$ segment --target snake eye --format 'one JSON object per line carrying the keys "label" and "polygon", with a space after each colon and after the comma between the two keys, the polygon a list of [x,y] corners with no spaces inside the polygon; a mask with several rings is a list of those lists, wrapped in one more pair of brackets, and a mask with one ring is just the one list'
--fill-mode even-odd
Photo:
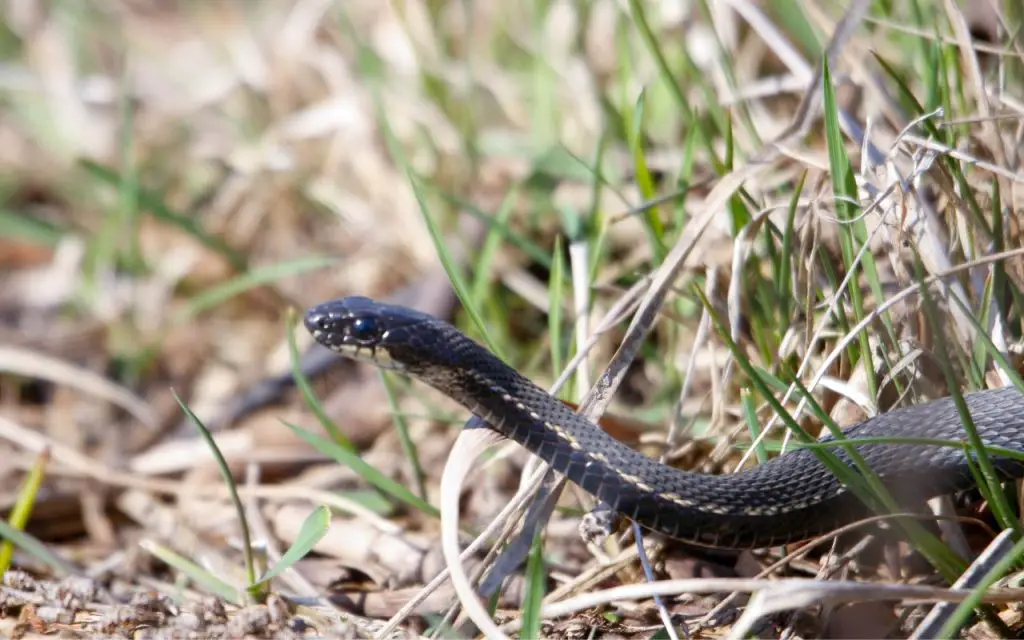
{"label": "snake eye", "polygon": [[360,342],[369,342],[377,339],[377,329],[376,322],[370,318],[358,318],[351,324],[350,335]]}

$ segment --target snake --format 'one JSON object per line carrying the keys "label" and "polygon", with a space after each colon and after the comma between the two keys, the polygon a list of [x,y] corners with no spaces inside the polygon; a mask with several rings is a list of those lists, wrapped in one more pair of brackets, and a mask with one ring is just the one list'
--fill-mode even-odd
{"label": "snake", "polygon": [[[487,427],[524,447],[602,503],[649,530],[702,547],[737,550],[772,547],[811,539],[877,514],[877,509],[844,484],[810,447],[798,447],[752,467],[730,474],[707,474],[679,469],[656,461],[617,440],[444,320],[406,307],[386,304],[363,296],[349,296],[314,305],[304,316],[304,325],[318,343],[345,357],[406,375],[439,390],[480,418]],[[920,438],[966,443],[968,436],[952,396],[884,412],[850,427],[842,433],[850,448],[831,447],[834,456],[858,474],[850,449],[857,453],[900,507],[921,506],[926,499],[969,491],[978,485],[972,469],[977,457],[969,447],[927,446]],[[981,442],[994,450],[987,455],[1001,482],[1024,477],[1024,465],[1009,450],[1024,451],[1024,395],[1013,386],[964,393],[962,397]],[[880,442],[878,438],[899,438],[897,442]],[[825,444],[834,438],[830,435],[818,440]]]}

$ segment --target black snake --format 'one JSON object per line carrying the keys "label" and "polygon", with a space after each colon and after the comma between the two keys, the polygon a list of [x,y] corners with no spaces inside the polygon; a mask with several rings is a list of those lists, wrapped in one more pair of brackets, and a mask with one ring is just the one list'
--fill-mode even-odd
{"label": "black snake", "polygon": [[[770,546],[808,539],[875,513],[837,479],[810,449],[797,449],[747,471],[718,476],[683,471],[659,463],[618,442],[449,324],[425,313],[353,296],[318,305],[307,312],[304,323],[317,341],[341,355],[407,374],[440,390],[486,421],[491,428],[521,444],[598,499],[647,528],[699,545],[734,549]],[[923,499],[970,489],[976,484],[962,448],[877,443],[856,445],[856,449],[900,504],[919,504]],[[946,398],[888,412],[845,430],[847,439],[892,436],[962,441],[967,437],[953,399]],[[1012,387],[965,394],[966,402],[979,434],[986,445],[1024,450],[1024,396]],[[1007,478],[1024,476],[1024,464],[1008,457],[990,456],[1000,474]],[[840,448],[831,450],[848,465],[851,458]]]}

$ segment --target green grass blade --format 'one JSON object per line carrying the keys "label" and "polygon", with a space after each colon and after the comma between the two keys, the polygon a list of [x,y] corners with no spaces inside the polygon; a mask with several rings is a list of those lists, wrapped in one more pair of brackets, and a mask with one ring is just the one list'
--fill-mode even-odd
{"label": "green grass blade", "polygon": [[[646,91],[641,91],[634,106],[632,120],[627,128],[629,135],[628,143],[632,153],[635,176],[635,180],[645,201],[654,200],[657,194],[654,183],[645,158],[644,119],[646,104]],[[664,231],[657,205],[645,209],[642,218],[651,247],[654,264],[660,264],[663,260],[667,251],[665,244]]]}
{"label": "green grass blade", "polygon": [[563,369],[563,355],[567,355],[563,347],[563,309],[565,290],[565,262],[562,236],[558,234],[555,238],[555,244],[552,257],[552,266],[549,279],[548,304],[548,325],[553,378],[557,379]]}
{"label": "green grass blade", "polygon": [[0,207],[0,237],[18,240],[51,247],[57,245],[65,234],[63,230],[47,221],[6,209]]}
{"label": "green grass blade", "polygon": [[188,322],[205,311],[223,304],[227,300],[243,293],[275,282],[284,278],[302,274],[328,267],[336,263],[336,258],[325,256],[314,256],[285,261],[247,271],[223,283],[210,288],[194,296],[176,318],[177,322]]}
{"label": "green grass blade", "polygon": [[306,404],[314,414],[323,428],[337,445],[354,454],[356,453],[356,448],[348,438],[337,427],[332,420],[328,417],[302,369],[294,329],[296,322],[296,311],[290,307],[287,316],[287,329],[286,334],[292,373],[297,386]]}
{"label": "green grass blade", "polygon": [[795,227],[795,219],[800,197],[804,188],[807,176],[807,171],[802,172],[790,201],[785,228],[781,244],[779,269],[776,275],[776,299],[779,304],[779,311],[777,317],[781,322],[786,322],[791,316],[793,309],[792,302],[794,293],[791,289],[793,269],[792,259],[795,251],[794,241]]}
{"label": "green grass blade", "polygon": [[212,435],[206,427],[184,402],[172,388],[172,395],[183,411],[208,445],[228,490],[233,505],[236,511],[242,539],[247,584],[251,585],[255,584],[256,574],[252,540],[246,514],[229,466],[219,449]]}
{"label": "green grass blade", "polygon": [[[224,257],[236,270],[245,271],[247,263],[245,256],[217,237],[207,233],[198,222],[187,216],[172,211],[156,193],[140,187],[136,195],[141,209],[150,211],[156,218],[180,229],[193,237],[200,243]],[[89,175],[115,188],[120,188],[122,179],[116,171],[91,160],[83,159],[79,163]]]}
{"label": "green grass blade", "polygon": [[[984,489],[994,516],[1003,528],[1013,528],[1019,536],[1022,531],[1001,485],[1002,481],[986,452],[984,443],[970,414],[949,359],[947,343],[942,331],[936,331],[934,340],[935,344],[934,352],[963,425],[971,451],[975,455],[979,473],[977,480],[979,488]],[[926,285],[919,288],[924,314],[931,326],[938,327],[943,326],[933,298]],[[917,276],[919,282],[925,281],[924,266],[916,255]],[[974,314],[966,313],[968,317]]]}
{"label": "green grass blade", "polygon": [[[48,448],[41,451],[27,474],[17,495],[15,504],[11,510],[8,520],[9,527],[24,532],[33,511],[45,473],[45,468],[50,459],[50,452]],[[0,576],[6,573],[12,559],[14,549],[12,541],[6,540],[0,546]]]}
{"label": "green grass blade", "polygon": [[504,353],[492,339],[483,318],[475,304],[465,281],[462,271],[448,249],[443,236],[425,197],[424,186],[408,162],[401,146],[396,139],[384,112],[379,112],[380,123],[389,152],[398,166],[404,169],[418,204],[421,214],[434,245],[438,256],[456,294],[485,344],[500,358]]}
{"label": "green grass blade", "polygon": [[420,463],[416,446],[410,434],[407,420],[398,405],[393,382],[389,374],[381,369],[380,375],[401,446],[410,464],[416,485],[418,495],[425,501],[427,500],[426,476]]}
{"label": "green grass blade", "polygon": [[0,520],[0,538],[9,541],[50,568],[58,576],[72,575],[78,573],[72,564],[50,550],[49,546],[30,534],[13,527],[5,521]]}
{"label": "green grass blade", "polygon": [[317,450],[341,464],[350,468],[365,481],[393,498],[417,509],[426,514],[436,518],[440,515],[438,509],[367,463],[363,459],[331,441],[303,429],[288,422],[281,421],[298,436]]}
{"label": "green grass blade", "polygon": [[329,529],[331,520],[330,510],[325,506],[318,506],[305,519],[295,539],[277,563],[260,578],[256,585],[265,584],[309,554],[320,540],[325,536]]}
{"label": "green grass blade", "polygon": [[547,574],[543,554],[543,537],[542,532],[538,530],[535,535],[527,561],[526,574],[526,584],[522,614],[522,625],[519,637],[526,638],[541,638],[542,611],[543,601],[546,591]]}
{"label": "green grass blade", "polygon": [[[811,442],[815,439],[799,425],[778,401],[758,369],[753,366],[730,336],[723,322],[702,290],[694,285],[693,290],[703,305],[725,345],[732,352],[734,359],[763,398],[776,412],[788,429],[805,442]],[[855,474],[841,460],[827,452],[821,459],[830,470],[853,490],[870,502],[871,496],[866,490],[863,479]],[[848,447],[847,451],[855,461],[858,453]],[[833,422],[829,427],[838,431]]]}
{"label": "green grass blade", "polygon": [[1013,547],[984,577],[972,591],[971,595],[961,602],[943,626],[937,637],[944,638],[951,638],[958,637],[958,632],[967,622],[973,611],[982,605],[982,599],[987,590],[1008,572],[1015,567],[1024,555],[1024,537],[1013,546]]}
{"label": "green grass blade", "polygon": [[[497,219],[497,217],[483,211],[473,203],[461,198],[456,195],[440,192],[439,196],[448,202],[469,214],[500,234],[503,240],[525,253],[530,260],[545,268],[550,268],[550,256],[537,244],[511,228],[508,224]],[[431,185],[422,185],[426,188],[431,188]]]}
{"label": "green grass blade", "polygon": [[201,586],[209,592],[237,606],[244,605],[244,600],[240,591],[194,562],[163,545],[158,544],[151,540],[143,540],[140,544],[145,550],[169,566],[180,572],[193,582]]}
{"label": "green grass blade", "polygon": [[514,187],[507,193],[494,217],[494,224],[490,226],[486,234],[480,251],[476,258],[474,266],[474,278],[470,289],[474,307],[479,308],[484,305],[490,292],[493,279],[491,268],[495,257],[503,239],[501,230],[507,227],[514,204],[518,198],[518,189]]}
{"label": "green grass blade", "polygon": [[752,442],[755,442],[755,455],[759,463],[764,464],[768,459],[768,454],[764,441],[757,441],[761,433],[761,427],[760,422],[756,413],[756,405],[751,394],[747,391],[743,391],[741,397],[741,402],[743,410],[744,418],[750,432]]}
{"label": "green grass blade", "polygon": [[[834,204],[837,218],[841,221],[839,225],[839,237],[843,259],[848,271],[855,271],[858,267],[857,258],[860,246],[867,242],[866,231],[863,221],[857,219],[858,212],[852,203],[858,201],[856,182],[844,143],[844,139],[840,126],[838,103],[827,57],[823,61],[823,110],[831,180],[835,199]],[[859,284],[859,278],[850,278],[847,289],[856,320],[860,321],[866,315],[863,297]],[[868,335],[862,332],[857,338],[866,371],[875,371]],[[872,268],[873,264],[870,252],[865,252],[859,263],[869,280],[873,277],[877,282],[877,275]],[[873,376],[867,376],[869,397],[877,397],[877,383]]]}
{"label": "green grass blade", "polygon": [[481,314],[470,296],[459,268],[447,248],[446,244],[434,218],[431,214],[423,194],[419,179],[410,172],[407,175],[411,183],[424,220],[441,262],[447,274],[458,297],[467,313],[486,344],[494,353],[503,359],[502,351],[492,339]]}

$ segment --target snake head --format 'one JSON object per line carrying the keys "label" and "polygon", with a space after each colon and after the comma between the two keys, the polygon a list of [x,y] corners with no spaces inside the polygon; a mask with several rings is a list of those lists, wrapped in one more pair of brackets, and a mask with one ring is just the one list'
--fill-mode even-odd
{"label": "snake head", "polygon": [[414,327],[424,327],[439,322],[436,318],[408,308],[385,304],[360,296],[352,296],[319,304],[308,310],[304,318],[304,323],[307,329],[319,343],[341,355],[388,369],[405,372],[409,370],[409,359],[401,357],[416,335]]}

